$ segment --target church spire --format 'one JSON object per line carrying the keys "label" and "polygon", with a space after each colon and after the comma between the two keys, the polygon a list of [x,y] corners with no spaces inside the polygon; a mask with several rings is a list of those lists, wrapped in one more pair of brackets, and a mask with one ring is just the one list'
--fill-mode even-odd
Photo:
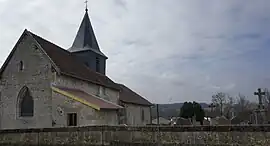
{"label": "church spire", "polygon": [[106,61],[108,58],[102,53],[100,49],[91,24],[88,14],[87,0],[85,2],[86,6],[85,9],[85,13],[82,21],[73,43],[71,47],[67,50],[77,57],[78,61],[79,60],[86,66],[90,69],[98,73],[105,75],[106,73]]}
{"label": "church spire", "polygon": [[88,12],[87,1],[85,1],[86,5],[85,12],[85,14],[81,23],[78,31],[75,38],[71,48],[69,49],[68,50],[68,51],[73,52],[77,52],[90,50],[95,52],[105,57],[106,57],[100,50],[97,40],[95,36],[94,31],[89,18]]}

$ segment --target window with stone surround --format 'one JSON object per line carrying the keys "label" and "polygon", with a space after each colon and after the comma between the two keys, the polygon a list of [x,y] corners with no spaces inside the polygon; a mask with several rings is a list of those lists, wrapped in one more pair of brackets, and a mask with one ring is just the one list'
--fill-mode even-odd
{"label": "window with stone surround", "polygon": [[68,113],[67,116],[67,125],[70,126],[77,126],[77,113]]}
{"label": "window with stone surround", "polygon": [[19,116],[22,117],[32,117],[34,114],[34,104],[33,97],[31,95],[29,88],[26,86],[24,86],[24,88],[23,86],[19,92],[18,96],[18,100]]}

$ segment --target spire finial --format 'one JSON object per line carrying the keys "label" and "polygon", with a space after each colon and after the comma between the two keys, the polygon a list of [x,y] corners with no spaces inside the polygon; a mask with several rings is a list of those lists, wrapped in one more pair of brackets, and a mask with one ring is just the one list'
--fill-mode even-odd
{"label": "spire finial", "polygon": [[87,8],[88,4],[87,6],[88,2],[88,0],[84,0],[86,1],[84,2],[86,6],[85,9],[86,13],[88,10],[88,6]]}

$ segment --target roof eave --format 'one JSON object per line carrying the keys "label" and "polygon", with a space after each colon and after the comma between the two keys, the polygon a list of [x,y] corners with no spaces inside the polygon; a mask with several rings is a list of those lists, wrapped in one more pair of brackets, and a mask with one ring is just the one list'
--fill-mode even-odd
{"label": "roof eave", "polygon": [[135,102],[122,100],[120,98],[120,101],[124,103],[136,105],[143,106],[148,106],[146,107],[150,106],[148,107],[153,106],[155,105],[151,103],[147,104],[144,104]]}
{"label": "roof eave", "polygon": [[100,55],[101,57],[102,55],[105,59],[109,59],[108,58],[105,54],[100,51],[99,51],[92,49],[88,48],[90,49],[83,49],[79,50],[78,48],[78,50],[74,50],[70,48],[69,50],[68,48],[68,51],[75,54],[76,53],[80,53],[90,51],[92,51]]}

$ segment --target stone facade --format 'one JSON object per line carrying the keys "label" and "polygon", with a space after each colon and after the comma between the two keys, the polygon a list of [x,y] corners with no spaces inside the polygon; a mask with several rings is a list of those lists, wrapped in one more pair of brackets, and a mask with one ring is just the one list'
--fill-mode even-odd
{"label": "stone facade", "polygon": [[[56,75],[56,77],[53,83],[60,86],[64,86],[69,88],[73,88],[82,90],[89,94],[93,95],[97,95],[100,97],[110,101],[111,102],[117,104],[119,103],[119,91],[108,88],[94,84],[84,81],[73,78],[66,76],[62,76]],[[103,94],[104,93],[99,94],[100,92],[100,87],[104,88],[105,93]]]}
{"label": "stone facade", "polygon": [[122,103],[122,104],[125,108],[125,113],[126,119],[125,124],[130,125],[142,125],[151,124],[151,108],[148,106],[135,105],[135,104]]}
{"label": "stone facade", "polygon": [[103,145],[130,146],[154,146],[158,145],[162,146],[191,145],[204,145],[211,146],[222,145],[227,146],[231,145],[244,146],[266,146],[270,145],[270,126],[207,126],[185,127],[157,127],[153,126],[149,127],[109,126],[92,126],[88,127],[64,128],[39,129],[21,130],[0,130],[0,145],[11,145],[15,144],[24,145],[96,145],[94,146]]}
{"label": "stone facade", "polygon": [[[40,128],[62,127],[67,126],[67,115],[59,115],[59,109],[62,109],[64,113],[75,112],[78,114],[78,126],[101,125],[114,125],[119,124],[118,114],[116,110],[108,111],[98,111],[79,102],[69,99],[69,98],[52,91],[51,85],[63,86],[65,87],[79,89],[91,95],[97,96],[115,104],[120,104],[119,91],[95,84],[67,76],[59,75],[52,69],[52,62],[49,57],[45,54],[43,50],[32,37],[31,35],[22,36],[22,39],[11,54],[6,66],[3,71],[1,77],[1,83],[0,90],[1,94],[0,119],[0,129],[9,129]],[[132,104],[125,104],[126,118],[126,124],[131,125],[144,125],[150,123],[150,106],[143,106]],[[19,104],[20,100],[18,97],[19,91],[25,86],[27,86],[33,99],[34,111],[33,117],[25,117],[19,116]],[[22,70],[18,69],[22,66]]]}
{"label": "stone facade", "polygon": [[[106,61],[107,57],[101,52],[95,38],[87,11],[71,48],[72,49],[68,51],[46,40],[27,30],[25,30],[4,64],[1,69],[0,90],[0,129],[7,129],[43,128],[62,127],[66,127],[69,121],[78,122],[69,126],[110,125],[118,125],[123,116],[125,120],[125,124],[130,125],[141,125],[150,124],[151,120],[150,109],[151,103],[126,87],[125,90],[121,90],[120,84],[115,83],[105,76],[106,68]],[[121,116],[120,108],[122,111],[121,101],[128,102],[123,104],[125,113]]]}
{"label": "stone facade", "polygon": [[79,126],[100,125],[118,125],[117,111],[113,110],[105,111],[98,111],[79,102],[73,100],[65,96],[58,93],[53,92],[52,104],[53,118],[54,123],[53,127],[67,127],[67,113],[77,113],[77,123]]}
{"label": "stone facade", "polygon": [[[1,106],[0,110],[1,114],[0,118],[1,122],[1,129],[12,128],[32,128],[51,127],[51,100],[52,94],[51,85],[51,81],[53,77],[51,71],[51,63],[47,56],[44,53],[38,46],[31,36],[26,36],[17,46],[13,54],[1,76]],[[18,112],[18,105],[19,99],[17,98],[20,90],[25,85],[30,89],[30,93],[33,98],[34,102],[34,116],[25,118],[19,116]],[[23,69],[19,71],[19,67],[21,60],[23,64]]]}
{"label": "stone facade", "polygon": [[[106,99],[113,103],[118,104],[120,103],[119,98],[119,91],[114,90],[109,88],[103,87],[105,90],[105,94],[99,94],[100,92],[100,86],[85,81],[79,80],[69,77],[56,75],[56,79],[54,82],[54,84],[71,88],[81,89],[89,94],[95,95],[99,95],[99,97]],[[125,124],[130,125],[143,125],[150,124],[151,122],[151,110],[150,106],[145,106],[133,104],[123,103],[121,105],[125,107],[125,112],[126,120]],[[144,118],[142,118],[142,114],[144,114]]]}

